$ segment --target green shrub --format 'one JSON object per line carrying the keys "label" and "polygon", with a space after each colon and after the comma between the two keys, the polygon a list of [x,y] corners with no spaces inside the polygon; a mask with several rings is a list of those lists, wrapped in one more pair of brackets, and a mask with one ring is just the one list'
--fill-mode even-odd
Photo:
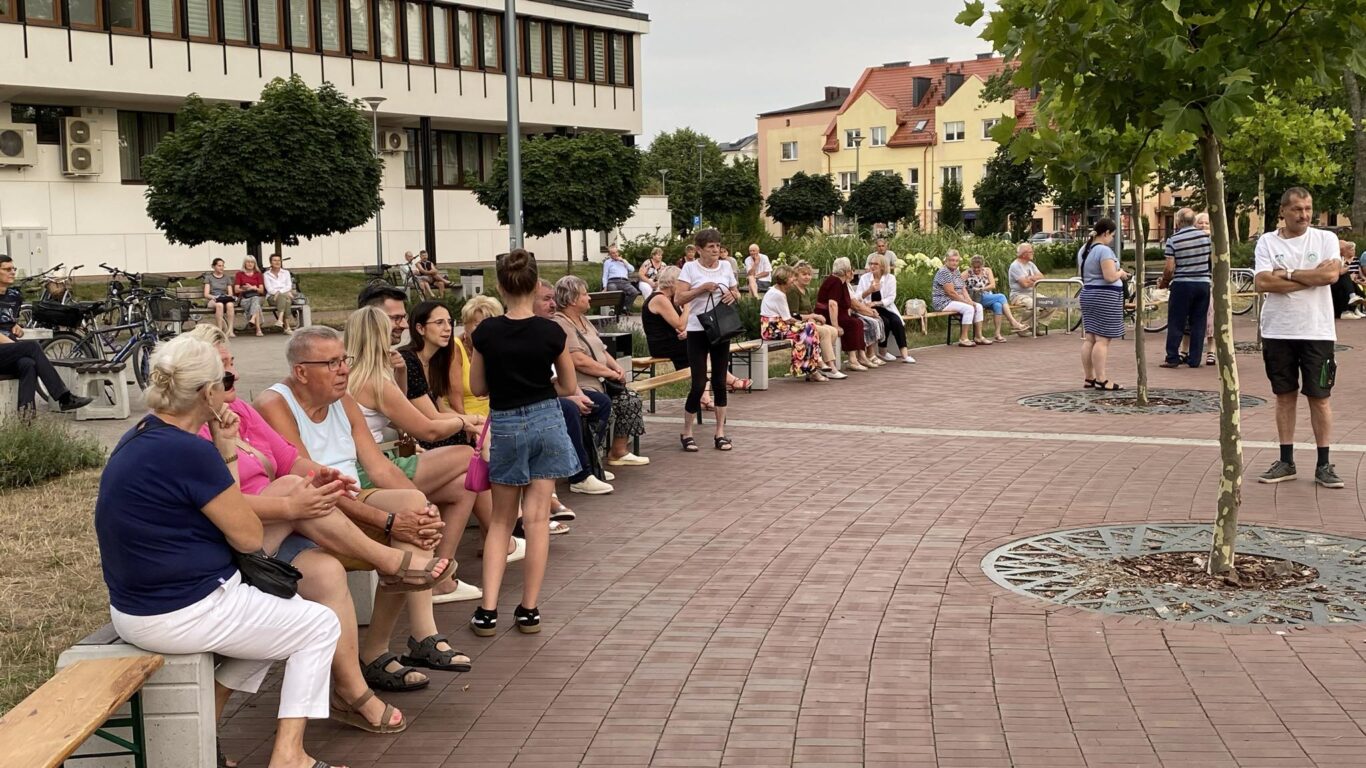
{"label": "green shrub", "polygon": [[94,437],[71,431],[65,422],[55,417],[44,417],[31,420],[12,418],[0,425],[0,488],[13,488],[32,485],[81,469],[101,467],[104,462],[105,451]]}

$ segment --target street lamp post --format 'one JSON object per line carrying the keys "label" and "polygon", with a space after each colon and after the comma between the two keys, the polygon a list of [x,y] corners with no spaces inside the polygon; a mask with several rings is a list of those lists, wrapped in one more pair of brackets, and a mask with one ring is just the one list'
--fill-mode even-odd
{"label": "street lamp post", "polygon": [[667,197],[667,192],[666,179],[669,169],[663,168],[658,171],[661,177],[661,195]]}
{"label": "street lamp post", "polygon": [[[850,186],[850,194],[852,194],[853,188],[859,183],[861,167],[861,145],[863,141],[863,137],[860,130],[856,131],[852,139],[856,153],[856,168],[854,178]],[[857,236],[858,232],[857,218],[855,215],[854,222],[854,232]]]}
{"label": "street lamp post", "polygon": [[507,89],[508,175],[508,214],[510,233],[510,250],[523,247],[523,215],[520,146],[520,128],[518,82],[518,29],[515,11],[515,0],[506,0],[504,24],[504,43]]}
{"label": "street lamp post", "polygon": [[[373,146],[377,159],[380,155],[381,147],[379,141],[377,122],[378,106],[385,101],[385,97],[379,96],[363,97],[363,100],[372,109],[372,122]],[[382,244],[382,206],[375,214],[376,226],[376,255],[377,275],[382,275],[383,271]],[[383,181],[383,168],[381,164],[381,181],[380,186],[382,199]]]}
{"label": "street lamp post", "polygon": [[703,151],[707,144],[706,142],[699,142],[696,144],[698,151],[698,206],[697,225],[694,229],[700,229],[702,225],[703,204],[702,199],[703,161]]}

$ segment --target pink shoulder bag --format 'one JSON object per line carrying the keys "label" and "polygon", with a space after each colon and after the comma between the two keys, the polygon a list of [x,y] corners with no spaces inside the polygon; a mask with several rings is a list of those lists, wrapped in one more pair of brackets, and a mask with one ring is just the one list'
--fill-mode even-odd
{"label": "pink shoulder bag", "polygon": [[477,493],[490,490],[491,486],[489,475],[489,463],[483,456],[483,447],[488,432],[490,419],[485,422],[481,434],[474,447],[474,454],[468,465],[464,485],[466,490]]}

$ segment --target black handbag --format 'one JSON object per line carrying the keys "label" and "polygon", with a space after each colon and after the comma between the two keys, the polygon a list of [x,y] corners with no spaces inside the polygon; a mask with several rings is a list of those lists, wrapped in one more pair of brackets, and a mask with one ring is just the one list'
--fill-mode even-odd
{"label": "black handbag", "polygon": [[262,549],[252,553],[233,552],[234,561],[241,575],[242,582],[272,596],[288,599],[296,595],[298,582],[302,577],[302,573],[290,564],[268,555]]}
{"label": "black handbag", "polygon": [[715,302],[713,297],[709,294],[708,308],[697,316],[698,320],[707,335],[709,343],[713,346],[740,335],[744,330],[737,310],[733,305]]}
{"label": "black handbag", "polygon": [[[624,395],[630,390],[622,383],[615,380],[603,378],[598,378],[602,386],[602,390],[610,399],[615,399]],[[583,346],[588,352],[590,356],[597,360],[596,355],[593,351],[593,348],[586,337],[578,328],[576,323],[570,321]]]}

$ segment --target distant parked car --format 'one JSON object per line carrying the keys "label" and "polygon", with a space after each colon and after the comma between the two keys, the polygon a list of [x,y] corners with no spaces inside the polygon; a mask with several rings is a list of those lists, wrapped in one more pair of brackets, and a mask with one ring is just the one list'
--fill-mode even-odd
{"label": "distant parked car", "polygon": [[1031,236],[1029,243],[1036,245],[1046,245],[1056,243],[1068,243],[1076,241],[1074,237],[1065,232],[1058,231],[1056,232],[1038,232]]}

